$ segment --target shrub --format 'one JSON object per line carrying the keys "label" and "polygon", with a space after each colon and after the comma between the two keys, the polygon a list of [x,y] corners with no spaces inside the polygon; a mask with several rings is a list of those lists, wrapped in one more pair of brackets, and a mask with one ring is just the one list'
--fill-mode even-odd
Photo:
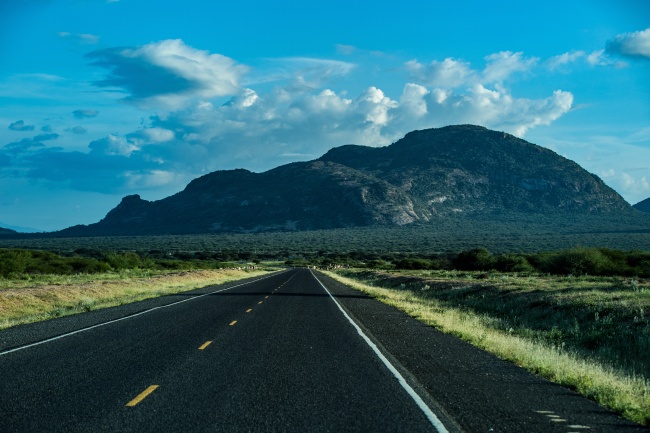
{"label": "shrub", "polygon": [[405,269],[416,270],[431,269],[431,262],[428,260],[420,258],[406,258],[404,259],[397,260],[394,264],[397,269]]}
{"label": "shrub", "polygon": [[495,269],[501,272],[531,272],[535,270],[535,269],[528,261],[524,256],[513,254],[502,254],[497,257],[495,261]]}
{"label": "shrub", "polygon": [[475,249],[464,251],[458,254],[452,263],[455,268],[461,270],[489,270],[494,268],[496,264],[496,260],[486,248],[476,248]]}
{"label": "shrub", "polygon": [[593,248],[578,248],[567,250],[551,255],[545,265],[547,271],[554,274],[577,275],[604,275],[612,273],[615,267],[609,259],[600,250]]}

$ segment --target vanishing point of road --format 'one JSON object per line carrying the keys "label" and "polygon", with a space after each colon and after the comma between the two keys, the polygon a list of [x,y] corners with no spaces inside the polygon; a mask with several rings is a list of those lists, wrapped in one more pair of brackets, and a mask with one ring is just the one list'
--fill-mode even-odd
{"label": "vanishing point of road", "polygon": [[437,330],[310,269],[292,269],[282,272],[112,308],[8,329],[0,332],[0,432],[438,432],[542,432],[628,433],[649,431],[623,419],[568,390],[537,377]]}

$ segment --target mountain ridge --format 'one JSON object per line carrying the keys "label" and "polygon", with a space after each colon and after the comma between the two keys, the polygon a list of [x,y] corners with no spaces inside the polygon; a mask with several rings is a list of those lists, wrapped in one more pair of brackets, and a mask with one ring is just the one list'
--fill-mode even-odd
{"label": "mountain ridge", "polygon": [[583,169],[577,164],[549,150],[508,134],[473,125],[457,125],[440,128],[412,131],[393,144],[383,147],[347,145],[331,149],[319,158],[311,161],[289,163],[258,174],[244,169],[216,171],[194,179],[181,192],[157,201],[142,200],[139,195],[128,195],[98,223],[68,228],[58,233],[69,235],[164,234],[306,230],[382,225],[402,225],[433,222],[437,218],[453,217],[458,214],[487,214],[517,212],[532,213],[599,213],[632,212],[631,206],[599,178]]}
{"label": "mountain ridge", "polygon": [[650,198],[648,198],[644,200],[632,206],[634,208],[642,212],[650,213]]}

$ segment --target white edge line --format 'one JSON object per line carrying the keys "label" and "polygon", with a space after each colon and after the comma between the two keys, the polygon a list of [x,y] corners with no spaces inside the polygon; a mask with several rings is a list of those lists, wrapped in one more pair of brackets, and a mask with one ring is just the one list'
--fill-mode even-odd
{"label": "white edge line", "polygon": [[155,307],[145,310],[126,316],[97,324],[84,328],[66,333],[39,341],[0,352],[0,356],[43,344],[86,331],[99,327],[125,320],[160,309],[170,307],[188,301],[197,299],[214,294],[259,281],[277,274],[273,273],[272,275],[268,275],[258,279],[235,285],[234,286],[222,289],[185,299],[161,306]]}
{"label": "white edge line", "polygon": [[354,321],[347,313],[323,283],[318,279],[314,273],[310,270],[312,275],[329,295],[343,314],[378,357],[395,377],[401,385],[422,411],[436,430],[440,433],[449,433],[447,429],[429,407],[408,383],[398,370],[394,367],[378,348]]}

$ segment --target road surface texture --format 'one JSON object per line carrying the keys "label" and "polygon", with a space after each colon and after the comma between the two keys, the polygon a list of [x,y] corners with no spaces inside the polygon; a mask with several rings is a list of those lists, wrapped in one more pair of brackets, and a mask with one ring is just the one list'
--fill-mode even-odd
{"label": "road surface texture", "polygon": [[269,275],[89,313],[13,328],[0,332],[0,432],[76,432],[127,431],[149,432],[540,432],[645,432],[649,430],[624,420],[564,388],[552,384],[444,334],[316,272],[305,269],[293,269]]}

